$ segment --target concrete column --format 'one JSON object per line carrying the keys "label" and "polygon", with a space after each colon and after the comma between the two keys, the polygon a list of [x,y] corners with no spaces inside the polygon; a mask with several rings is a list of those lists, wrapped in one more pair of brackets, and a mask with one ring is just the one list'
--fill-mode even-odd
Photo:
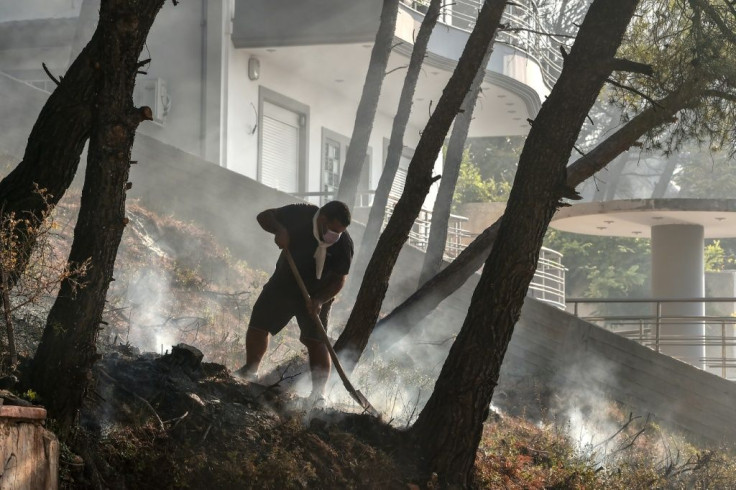
{"label": "concrete column", "polygon": [[[699,225],[659,225],[651,228],[652,264],[652,296],[656,298],[701,298],[705,296],[704,281],[704,228]],[[672,320],[670,323],[665,320],[660,323],[660,335],[663,339],[660,348],[661,352],[698,367],[705,368],[702,359],[705,355],[705,346],[683,345],[667,345],[668,341],[679,341],[692,344],[696,338],[701,338],[705,335],[703,321]],[[662,317],[702,317],[704,313],[704,304],[700,302],[662,303]]]}

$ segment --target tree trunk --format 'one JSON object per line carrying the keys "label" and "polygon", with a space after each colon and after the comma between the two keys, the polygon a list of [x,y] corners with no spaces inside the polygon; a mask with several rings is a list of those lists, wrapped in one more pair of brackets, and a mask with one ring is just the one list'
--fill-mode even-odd
{"label": "tree trunk", "polygon": [[397,16],[399,0],[383,0],[380,24],[372,51],[365,82],[356,115],[355,123],[338,189],[337,199],[344,202],[352,209],[355,203],[357,190],[363,166],[366,159],[367,149],[375,117],[381,89],[393,43]]}
{"label": "tree trunk", "polygon": [[493,43],[488,49],[469,91],[463,102],[460,113],[456,116],[448,146],[437,196],[433,207],[429,238],[418,286],[420,286],[440,271],[446,246],[448,229],[454,193],[459,173],[466,141],[477,99],[486,73],[485,69],[493,50]]}
{"label": "tree trunk", "polygon": [[[424,284],[413,294],[377,323],[376,332],[390,326],[393,340],[400,334],[406,334],[416,325],[434,310],[438,304],[462,286],[467,279],[478,270],[487,258],[493,246],[502,218],[486,229],[454,260],[444,269]],[[692,104],[704,91],[703,80],[696,75],[687,80],[675,91],[640,113],[617,131],[567,168],[567,186],[575,187],[604,167],[617,156],[627,150],[642,136],[649,131],[661,125],[672,122],[673,115]]]}
{"label": "tree trunk", "polygon": [[[94,92],[99,76],[99,70],[94,66],[99,57],[100,34],[96,33],[88,44],[71,66],[57,87],[47,100],[36,121],[29,136],[23,159],[0,183],[0,206],[3,218],[11,215],[30,218],[19,223],[15,233],[25,238],[20,240],[19,259],[16,268],[7,271],[9,284],[11,288],[25,268],[36,240],[27,228],[40,222],[48,208],[56,205],[70,185],[77,171],[80,155],[89,136],[91,121],[91,111]],[[46,193],[46,200],[36,189],[36,185]]]}
{"label": "tree trunk", "polygon": [[[605,186],[600,193],[597,193],[598,201],[604,201],[613,200],[618,189],[624,169],[630,160],[629,155],[625,157],[623,155],[621,157],[613,160],[609,168],[608,177]],[[600,198],[600,194],[602,194],[602,199]]]}
{"label": "tree trunk", "polygon": [[651,197],[654,199],[663,198],[668,188],[678,164],[680,163],[680,159],[679,155],[671,155],[665,162],[665,167],[659,177],[654,187]]}
{"label": "tree trunk", "polygon": [[431,396],[411,431],[425,455],[429,470],[437,472],[441,480],[452,485],[471,485],[476,452],[504,355],[535,269],[545,231],[565,192],[566,182],[566,165],[580,129],[602,86],[612,69],[612,61],[639,0],[595,0],[588,11],[559,79],[534,121],[522,153],[507,207],[506,218],[500,225],[499,238],[487,261],[472,300],[468,315],[444,365]]}
{"label": "tree trunk", "polygon": [[417,34],[403,85],[387,151],[386,161],[379,180],[366,227],[353,267],[350,284],[359,284],[375,246],[382,226],[389,194],[399,165],[403,147],[403,139],[411,112],[413,98],[429,40],[433,29],[438,19],[442,0],[431,0],[430,4]]}
{"label": "tree trunk", "polygon": [[390,276],[398,255],[433,181],[432,169],[450,125],[458,112],[488,48],[494,37],[506,4],[504,0],[486,1],[477,18],[476,26],[470,36],[456,68],[422,134],[409,167],[404,191],[378,243],[369,263],[354,306],[345,328],[335,345],[335,350],[345,358],[348,369],[352,368],[362,353],[375,324],[387,289]]}
{"label": "tree trunk", "polygon": [[151,108],[134,109],[132,97],[139,56],[152,23],[164,0],[140,3],[127,0],[102,0],[98,32],[100,39],[100,55],[96,61],[101,78],[94,103],[87,167],[79,212],[69,259],[69,264],[78,264],[91,257],[91,266],[84,279],[85,287],[75,291],[71,282],[66,280],[62,283],[59,294],[50,312],[42,339],[32,365],[31,376],[32,385],[42,397],[52,418],[58,421],[62,436],[68,434],[83,400],[93,363],[97,360],[96,341],[108,287],[111,280],[118,246],[126,223],[125,202],[132,144],[137,126],[142,120],[151,119]]}

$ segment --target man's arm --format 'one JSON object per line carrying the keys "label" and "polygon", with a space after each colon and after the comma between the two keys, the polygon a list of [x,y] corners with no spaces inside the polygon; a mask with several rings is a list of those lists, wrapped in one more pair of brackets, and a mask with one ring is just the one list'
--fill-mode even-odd
{"label": "man's arm", "polygon": [[347,275],[342,275],[330,273],[324,278],[322,287],[311,296],[311,305],[307,305],[315,314],[319,314],[322,305],[335,297],[343,287],[346,282]]}
{"label": "man's arm", "polygon": [[325,303],[334,298],[344,286],[346,282],[347,275],[341,275],[332,273],[328,273],[324,280],[321,288],[312,295],[312,300],[318,300],[320,304]]}
{"label": "man's arm", "polygon": [[267,209],[257,215],[257,220],[260,226],[266,231],[274,234],[274,241],[280,249],[284,249],[288,248],[290,241],[288,231],[277,219],[276,209]]}

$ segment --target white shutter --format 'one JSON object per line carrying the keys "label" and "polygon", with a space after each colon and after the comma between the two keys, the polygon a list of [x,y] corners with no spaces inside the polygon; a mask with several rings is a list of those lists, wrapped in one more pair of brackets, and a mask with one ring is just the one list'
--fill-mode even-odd
{"label": "white shutter", "polygon": [[401,155],[399,166],[397,170],[393,181],[391,186],[390,195],[398,199],[401,195],[406,182],[408,167],[411,160]]}
{"label": "white shutter", "polygon": [[298,192],[299,140],[300,127],[299,122],[299,114],[294,112],[264,101],[263,106],[262,128],[261,183],[285,192]]}

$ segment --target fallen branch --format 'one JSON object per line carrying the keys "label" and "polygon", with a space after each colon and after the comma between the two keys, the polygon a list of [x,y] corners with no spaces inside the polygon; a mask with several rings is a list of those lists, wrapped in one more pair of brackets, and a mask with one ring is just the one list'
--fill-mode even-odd
{"label": "fallen branch", "polygon": [[283,381],[295,378],[303,374],[301,371],[293,375],[285,376],[286,372],[289,370],[293,363],[293,361],[290,361],[279,375],[279,379],[275,382],[265,387],[263,391],[256,397],[256,399],[260,397],[269,391],[279,386]]}
{"label": "fallen branch", "polygon": [[163,424],[168,424],[173,422],[173,424],[170,429],[171,430],[175,429],[181,421],[185,419],[189,414],[189,411],[186,411],[184,414],[176,418],[165,421],[163,421]]}

